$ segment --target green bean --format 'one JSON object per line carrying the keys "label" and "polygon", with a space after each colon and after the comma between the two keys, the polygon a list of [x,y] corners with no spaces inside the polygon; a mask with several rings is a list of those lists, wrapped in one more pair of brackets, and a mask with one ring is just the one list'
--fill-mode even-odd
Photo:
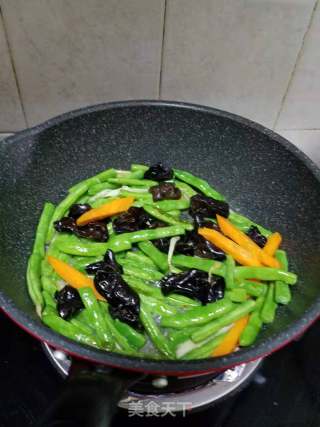
{"label": "green bean", "polygon": [[55,209],[55,206],[51,203],[46,202],[44,205],[37,228],[36,233],[33,249],[33,253],[39,253],[43,258],[45,254],[45,245],[49,224]]}
{"label": "green bean", "polygon": [[88,189],[88,194],[91,196],[93,196],[99,193],[104,190],[111,189],[116,189],[117,187],[117,186],[108,182],[104,182],[102,183],[91,185]]}
{"label": "green bean", "polygon": [[257,227],[264,236],[267,237],[273,233],[271,231],[252,221],[246,217],[236,212],[231,210],[228,219],[238,228],[243,232],[247,232],[250,227],[253,226]]}
{"label": "green bean", "polygon": [[71,260],[70,264],[74,266],[77,270],[85,271],[85,267],[90,264],[102,261],[101,256],[91,257],[82,257],[78,256],[80,257],[72,257]]}
{"label": "green bean", "polygon": [[170,295],[166,297],[165,296],[166,301],[172,305],[179,307],[187,308],[196,307],[200,306],[201,304],[198,300],[194,300],[183,295],[175,294],[174,293]]}
{"label": "green bean", "polygon": [[225,268],[225,281],[227,289],[231,289],[234,288],[235,284],[234,281],[235,263],[234,259],[230,255],[226,255]]}
{"label": "green bean", "polygon": [[150,311],[162,316],[174,316],[177,314],[177,310],[173,307],[169,305],[164,303],[164,300],[160,300],[156,298],[144,295],[140,295],[141,302],[142,301],[143,301]]}
{"label": "green bean", "polygon": [[48,244],[52,239],[54,234],[54,222],[62,218],[66,213],[71,206],[73,204],[85,193],[87,192],[88,188],[88,184],[83,184],[72,192],[68,194],[68,196],[59,203],[55,209],[50,222],[46,239]]}
{"label": "green bean", "polygon": [[266,267],[241,267],[235,267],[235,278],[240,282],[246,279],[256,279],[266,281],[273,281],[280,280],[291,285],[295,284],[297,280],[296,274],[288,272],[278,269]]}
{"label": "green bean", "polygon": [[225,296],[231,300],[233,302],[243,302],[247,300],[248,296],[248,295],[245,289],[241,288],[233,288],[235,289],[228,290],[225,292]]}
{"label": "green bean", "polygon": [[226,333],[222,333],[206,341],[200,346],[195,348],[182,356],[181,359],[191,360],[195,359],[199,359],[206,358],[212,356],[213,350],[220,345],[226,336]]}
{"label": "green bean", "polygon": [[99,257],[103,256],[108,248],[107,243],[97,243],[91,242],[86,239],[81,239],[75,236],[60,234],[57,237],[56,242],[57,248],[62,252],[66,254],[72,255],[76,255],[86,257]]}
{"label": "green bean", "polygon": [[262,327],[263,322],[260,315],[261,309],[264,303],[266,294],[268,289],[265,287],[262,294],[260,295],[256,301],[256,306],[251,314],[248,322],[241,334],[239,341],[240,346],[248,346],[252,344],[256,339]]}
{"label": "green bean", "polygon": [[253,310],[256,304],[252,299],[237,305],[231,311],[224,315],[210,322],[201,327],[195,332],[191,335],[192,341],[197,342],[201,341],[205,339],[211,335],[217,332],[222,328],[229,325],[249,313]]}
{"label": "green bean", "polygon": [[174,328],[176,329],[187,328],[190,326],[202,325],[207,323],[214,319],[222,316],[232,310],[234,306],[230,300],[226,298],[224,298],[213,303],[210,303],[204,306],[196,307],[185,312],[176,314],[175,316],[162,318],[160,324],[164,327]]}
{"label": "green bean", "polygon": [[131,165],[131,169],[133,172],[135,171],[142,170],[140,171],[146,172],[149,168],[150,167],[140,164],[133,164]]}
{"label": "green bean", "polygon": [[274,285],[273,283],[268,285],[268,289],[267,292],[263,306],[261,310],[261,318],[264,323],[272,323],[274,320],[276,312],[277,306],[277,305],[274,299]]}
{"label": "green bean", "polygon": [[112,168],[104,171],[94,176],[79,182],[69,189],[69,193],[75,192],[76,191],[84,185],[89,187],[90,186],[101,183],[108,180],[108,179],[116,176],[116,171]]}
{"label": "green bean", "polygon": [[123,268],[124,274],[128,276],[131,276],[139,278],[143,280],[150,281],[156,281],[160,280],[163,276],[163,274],[157,271],[147,270],[146,269],[142,270],[139,266],[138,268],[132,265],[130,265],[126,264]]}
{"label": "green bean", "polygon": [[51,309],[46,308],[43,313],[42,320],[47,326],[70,339],[87,345],[93,346],[97,348],[102,348],[97,339],[93,336],[91,336],[79,331],[78,328],[69,322],[61,318]]}
{"label": "green bean", "polygon": [[140,318],[143,325],[150,338],[154,345],[165,357],[173,359],[175,358],[175,355],[171,349],[165,336],[163,335],[153,319],[149,311],[143,302],[140,306]]}
{"label": "green bean", "polygon": [[137,243],[142,241],[151,240],[174,236],[184,234],[185,231],[183,227],[179,225],[174,225],[172,226],[164,227],[153,229],[142,230],[134,232],[128,233],[124,233],[120,235],[116,236],[112,236],[107,244],[99,244],[102,246],[106,245],[106,249],[104,249],[104,253],[107,248],[117,252],[130,249],[133,243]]}
{"label": "green bean", "polygon": [[[90,335],[94,335],[94,330],[85,323],[82,322],[77,319],[78,318],[73,317],[68,321],[77,328],[77,330],[85,334]],[[99,342],[101,346],[103,345],[101,340],[97,337],[96,338]]]}
{"label": "green bean", "polygon": [[56,309],[56,303],[53,298],[51,293],[43,289],[42,294],[45,306],[49,306],[53,308],[54,309]]}
{"label": "green bean", "polygon": [[180,344],[190,339],[191,335],[199,328],[196,326],[194,327],[190,327],[182,329],[175,329],[171,330],[167,336],[170,342],[172,348],[175,348]]}
{"label": "green bean", "polygon": [[174,173],[175,177],[179,179],[179,180],[191,185],[191,186],[196,188],[202,192],[204,194],[209,197],[211,197],[218,200],[224,200],[224,197],[218,192],[209,185],[208,182],[202,179],[195,176],[188,172],[182,170],[174,169]]}
{"label": "green bean", "polygon": [[168,260],[166,255],[162,252],[150,241],[139,242],[138,245],[139,249],[146,254],[161,271],[166,272],[168,271]]}
{"label": "green bean", "polygon": [[178,218],[179,220],[181,212],[178,210],[169,210],[171,211],[167,211],[167,214],[175,218]]}
{"label": "green bean", "polygon": [[142,179],[138,179],[123,177],[119,178],[112,178],[108,179],[108,182],[119,185],[137,186],[137,187],[141,186],[142,187],[147,188],[151,186],[158,185],[158,182],[152,180]]}
{"label": "green bean", "polygon": [[110,196],[106,198],[99,198],[93,201],[92,198],[89,200],[92,208],[96,208],[101,207],[101,206],[111,202],[118,199],[120,197],[110,197]]}
{"label": "green bean", "polygon": [[177,180],[175,180],[174,183],[177,188],[179,188],[186,197],[190,198],[195,195],[198,193],[192,188],[192,187],[187,184],[183,182],[181,182]]}
{"label": "green bean", "polygon": [[174,225],[179,225],[187,230],[192,230],[194,226],[190,223],[185,221],[180,221],[175,218],[174,218],[167,214],[161,212],[157,209],[152,206],[146,204],[143,206],[145,211],[150,215],[166,223]]}
{"label": "green bean", "polygon": [[178,267],[182,267],[192,269],[196,269],[201,270],[207,272],[211,271],[212,274],[218,275],[224,277],[225,275],[225,268],[224,264],[218,261],[203,258],[192,256],[181,255],[177,255],[172,257],[172,264]]}
{"label": "green bean", "polygon": [[120,176],[122,175],[116,176],[120,178],[123,177],[124,177],[132,179],[143,179],[144,175],[144,172],[141,170],[137,170],[135,171],[128,171],[128,173],[129,174]]}
{"label": "green bean", "polygon": [[183,210],[188,209],[190,205],[190,201],[185,199],[180,199],[178,200],[165,200],[157,202],[156,201],[153,205],[158,209],[165,212],[173,210]]}
{"label": "green bean", "polygon": [[27,286],[30,297],[35,305],[37,314],[41,317],[41,313],[43,305],[43,297],[41,292],[42,286],[40,278],[41,260],[41,255],[38,253],[33,253],[29,258],[28,262],[27,271]]}
{"label": "green bean", "polygon": [[126,190],[121,190],[120,192],[121,196],[126,197],[134,197],[136,201],[137,200],[140,201],[143,203],[147,203],[151,204],[152,202],[152,195],[148,193],[142,193],[134,192]]}
{"label": "green bean", "polygon": [[114,348],[113,342],[112,335],[110,331],[107,327],[99,305],[97,300],[92,289],[88,287],[85,287],[78,290],[82,301],[84,305],[87,310],[87,314],[90,319],[90,323],[96,332],[97,336],[111,348]]}
{"label": "green bean", "polygon": [[[116,259],[118,263],[119,264],[123,267],[127,267],[130,268],[132,267],[136,269],[140,269],[148,273],[151,272],[151,274],[154,273],[160,277],[161,274],[155,265],[146,264],[143,262],[139,260],[128,259],[126,256],[122,257],[119,257],[119,255],[124,253],[119,253],[121,254],[116,254]],[[149,280],[151,279],[147,279],[145,280]]]}
{"label": "green bean", "polygon": [[45,276],[41,276],[41,282],[43,291],[45,291],[49,293],[50,295],[54,295],[55,293],[58,289],[54,282],[52,277]]}
{"label": "green bean", "polygon": [[126,323],[122,322],[118,319],[114,319],[114,324],[119,333],[125,337],[130,345],[132,345],[134,348],[138,349],[142,348],[145,344],[146,340],[145,336],[141,333],[137,332],[136,330]]}
{"label": "green bean", "polygon": [[263,294],[264,290],[266,290],[266,285],[264,284],[251,281],[247,281],[245,280],[238,285],[239,288],[243,288],[249,295],[254,297],[258,297]]}
{"label": "green bean", "polygon": [[138,293],[141,293],[145,295],[151,296],[158,299],[162,300],[164,298],[160,289],[157,287],[153,285],[145,283],[144,281],[139,278],[130,276],[124,274],[122,277],[128,285]]}
{"label": "green bean", "polygon": [[[154,268],[155,269],[159,268],[158,267],[153,261],[153,260],[139,251],[128,251],[127,253],[126,251],[126,256],[125,258],[134,262],[144,263],[144,264]],[[145,243],[146,242],[142,242],[138,244],[138,246],[143,243]]]}
{"label": "green bean", "polygon": [[[287,284],[282,281],[276,281],[275,284],[275,302],[277,303],[284,304],[288,304],[291,300],[291,292],[288,284]],[[281,250],[278,250],[275,255],[277,259],[280,263],[283,269],[283,270],[288,271],[288,262],[287,257],[285,251]]]}

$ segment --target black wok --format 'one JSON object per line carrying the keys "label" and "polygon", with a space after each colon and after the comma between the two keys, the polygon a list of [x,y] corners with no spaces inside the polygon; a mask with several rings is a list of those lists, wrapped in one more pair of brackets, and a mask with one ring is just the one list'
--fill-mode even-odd
{"label": "black wok", "polygon": [[[0,143],[0,188],[1,200],[0,213],[1,229],[0,252],[0,306],[10,318],[35,337],[82,359],[98,364],[132,371],[170,375],[198,374],[222,369],[267,355],[286,344],[311,324],[320,313],[320,259],[319,255],[320,237],[320,172],[310,159],[283,138],[269,130],[244,118],[216,109],[181,103],[150,101],[134,101],[98,105],[62,115],[33,128],[19,133]],[[293,300],[289,306],[280,308],[275,322],[263,331],[254,345],[225,357],[193,361],[157,361],[136,359],[102,351],[81,345],[55,333],[41,323],[27,294],[25,279],[26,264],[32,245],[36,225],[44,200],[58,202],[63,196],[66,189],[78,181],[110,166],[125,170],[132,162],[150,164],[160,160],[179,168],[188,170],[208,180],[225,195],[231,206],[269,228],[280,231],[284,237],[284,247],[288,253],[291,270],[298,274],[299,280],[293,292]],[[100,395],[104,397],[110,394],[110,388],[103,383]],[[83,391],[87,380],[91,383],[93,376],[86,374],[82,379]],[[125,383],[134,380],[136,374],[127,374]],[[112,387],[115,402],[118,396],[115,392],[117,386]],[[108,377],[116,376],[114,369]]]}

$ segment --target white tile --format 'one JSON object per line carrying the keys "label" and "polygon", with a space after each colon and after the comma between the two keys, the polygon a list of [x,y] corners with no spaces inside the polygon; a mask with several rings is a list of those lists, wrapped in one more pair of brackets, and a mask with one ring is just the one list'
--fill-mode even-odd
{"label": "white tile", "polygon": [[22,95],[28,120],[33,124],[65,111],[90,104],[114,100],[138,98],[158,98],[163,22],[164,0],[107,0],[50,0],[46,1],[32,0],[2,0],[1,5],[8,30],[8,35],[12,48]]}
{"label": "white tile", "polygon": [[314,15],[311,26],[306,36],[303,50],[298,63],[282,110],[277,124],[279,128],[288,129],[307,129],[320,128],[320,3],[318,5]]}
{"label": "white tile", "polygon": [[308,156],[316,163],[320,166],[320,130],[277,130],[276,132],[280,134],[285,138],[294,144]]}
{"label": "white tile", "polygon": [[161,97],[165,99],[176,99],[205,104],[228,110],[248,117],[271,127],[274,123],[301,45],[314,6],[315,0],[285,0],[271,1],[249,0],[226,0],[222,1],[202,0],[168,0],[165,36],[164,62]]}
{"label": "white tile", "polygon": [[10,58],[8,47],[1,16],[0,17],[0,56],[1,60],[0,67],[0,132],[13,131],[19,130],[27,126],[26,125],[24,118],[16,84],[13,70]]}

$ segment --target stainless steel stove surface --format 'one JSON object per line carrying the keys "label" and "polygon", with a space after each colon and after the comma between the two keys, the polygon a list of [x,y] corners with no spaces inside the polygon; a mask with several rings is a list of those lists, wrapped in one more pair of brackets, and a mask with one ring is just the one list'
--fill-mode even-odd
{"label": "stainless steel stove surface", "polygon": [[[127,410],[119,408],[111,427],[123,425],[129,426],[156,426],[165,423],[167,427],[174,426],[193,426],[197,425],[215,427],[320,427],[320,348],[319,344],[320,324],[316,323],[301,339],[264,360],[257,370],[252,369],[251,378],[243,381],[241,386],[214,403],[211,396],[216,396],[215,389],[223,377],[214,378],[211,382],[185,395],[187,401],[195,398],[192,392],[201,393],[205,395],[198,401],[203,403],[207,399],[207,407],[196,411],[175,411],[170,399],[171,395],[160,392],[158,396],[127,396],[127,399],[135,398],[134,404],[124,398],[122,406],[127,406]],[[64,379],[57,371],[45,353],[41,344],[19,329],[1,313],[0,316],[0,335],[1,339],[0,354],[0,427],[26,427],[33,426],[35,422],[62,388]],[[238,377],[239,372],[229,371],[228,375],[235,375],[235,382],[223,382],[227,387],[243,378],[243,374],[248,368],[248,364]],[[159,395],[166,402],[165,411],[158,411]],[[145,411],[141,405],[141,400],[149,404]],[[181,395],[175,397],[181,402]],[[159,386],[163,380],[158,378]]]}

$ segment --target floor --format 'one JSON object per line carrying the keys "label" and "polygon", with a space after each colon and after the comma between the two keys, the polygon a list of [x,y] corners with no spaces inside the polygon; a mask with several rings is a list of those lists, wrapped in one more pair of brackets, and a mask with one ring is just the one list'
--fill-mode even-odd
{"label": "floor", "polygon": [[276,130],[303,150],[315,161],[320,162],[320,0],[121,0],[27,0],[0,0],[0,133],[14,132],[33,125],[68,110],[91,104],[120,99],[174,99],[215,106],[250,118]]}

